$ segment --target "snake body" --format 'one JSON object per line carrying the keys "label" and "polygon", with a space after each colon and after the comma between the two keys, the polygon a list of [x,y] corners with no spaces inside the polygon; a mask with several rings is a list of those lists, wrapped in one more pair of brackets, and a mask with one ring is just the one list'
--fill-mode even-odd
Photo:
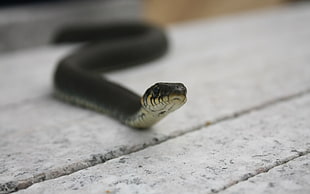
{"label": "snake body", "polygon": [[[164,32],[160,28],[142,23],[135,22],[131,23],[119,23],[109,24],[102,26],[83,26],[69,27],[59,32],[53,42],[62,43],[84,42],[86,44],[61,60],[57,66],[54,76],[54,86],[56,96],[63,100],[110,115],[125,124],[135,128],[147,128],[152,126],[171,112],[182,106],[186,101],[186,87],[181,83],[156,83],[148,89],[142,97],[116,83],[110,81],[101,74],[103,73],[119,69],[142,64],[155,59],[166,53],[168,46],[168,42]],[[142,81],[142,78],[136,78]]]}

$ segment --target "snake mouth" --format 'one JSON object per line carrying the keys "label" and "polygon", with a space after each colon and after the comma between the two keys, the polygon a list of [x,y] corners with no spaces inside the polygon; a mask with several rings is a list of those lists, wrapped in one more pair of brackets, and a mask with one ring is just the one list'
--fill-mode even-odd
{"label": "snake mouth", "polygon": [[184,104],[185,103],[187,99],[185,95],[178,95],[176,96],[172,96],[170,97],[171,101],[175,102],[179,102],[180,104]]}
{"label": "snake mouth", "polygon": [[187,98],[186,99],[187,90],[185,86],[181,83],[176,83],[171,94],[169,96],[170,101],[175,104],[183,105],[186,102]]}
{"label": "snake mouth", "polygon": [[169,96],[169,99],[171,99],[171,101],[178,101],[186,103],[184,102],[186,102],[186,98],[187,90],[185,86],[181,83],[176,83],[173,89],[173,90]]}

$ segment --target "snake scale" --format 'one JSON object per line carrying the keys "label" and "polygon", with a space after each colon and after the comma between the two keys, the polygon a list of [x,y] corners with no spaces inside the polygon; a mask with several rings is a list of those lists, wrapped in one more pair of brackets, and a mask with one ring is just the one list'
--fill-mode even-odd
{"label": "snake scale", "polygon": [[[109,115],[115,118],[121,122],[133,128],[149,128],[170,113],[181,107],[186,101],[186,87],[181,83],[165,83],[159,82],[148,88],[142,97],[129,90],[117,83],[110,81],[101,74],[116,70],[146,63],[160,57],[166,53],[168,48],[168,40],[163,30],[158,27],[140,22],[121,22],[117,23],[112,23],[100,26],[93,26],[89,25],[68,27],[60,31],[55,37],[54,43],[69,43],[82,42],[85,44],[58,62],[54,75],[54,85],[56,97],[71,103],[95,110]],[[137,79],[142,81],[142,77]]]}

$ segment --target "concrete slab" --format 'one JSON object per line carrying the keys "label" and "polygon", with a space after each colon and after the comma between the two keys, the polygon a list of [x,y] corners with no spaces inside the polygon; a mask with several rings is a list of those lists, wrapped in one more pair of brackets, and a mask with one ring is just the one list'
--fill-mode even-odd
{"label": "concrete slab", "polygon": [[182,81],[187,85],[189,92],[189,100],[186,106],[148,131],[138,131],[130,129],[109,118],[96,113],[60,102],[52,97],[51,78],[55,62],[68,52],[69,48],[55,47],[44,47],[29,51],[3,55],[0,58],[0,86],[1,90],[0,101],[0,177],[0,189],[10,191],[25,188],[34,183],[68,174],[144,148],[167,140],[200,128],[206,125],[247,113],[254,109],[259,109],[275,103],[297,97],[310,91],[310,68],[309,64],[310,48],[309,39],[310,29],[305,23],[310,17],[310,4],[303,4],[295,7],[288,7],[256,13],[215,20],[203,21],[176,26],[167,29],[172,43],[171,51],[166,57],[147,66],[109,75],[109,79],[116,80],[141,94],[150,85],[158,81]]}
{"label": "concrete slab", "polygon": [[137,20],[141,18],[141,2],[138,0],[93,0],[91,1],[65,1],[51,2],[24,6],[4,7],[0,7],[0,52],[6,52],[49,44],[51,38],[59,29],[69,24],[90,23],[98,23],[122,20]]}
{"label": "concrete slab", "polygon": [[297,158],[286,163],[280,166],[278,166],[265,173],[260,174],[248,180],[231,187],[222,193],[228,193],[232,194],[234,193],[238,194],[247,193],[250,191],[254,193],[273,193],[273,194],[277,193],[281,194],[285,193],[289,193],[308,194],[310,190],[310,184],[309,186],[310,176],[310,154]]}
{"label": "concrete slab", "polygon": [[[310,180],[310,176],[304,172],[295,180],[289,172],[279,170],[288,168],[289,161],[296,159],[293,163],[299,166],[309,172],[310,136],[310,94],[302,97],[270,106],[262,110],[253,112],[235,119],[227,121],[187,134],[135,153],[124,156],[66,176],[36,184],[17,193],[21,194],[52,193],[219,193],[223,191],[239,187],[239,184],[253,180],[267,181],[273,178],[275,186],[287,175],[300,184],[297,191],[309,194],[310,188],[307,184]],[[279,186],[273,193],[292,193],[294,188],[283,187]],[[254,189],[249,188],[245,193],[263,193],[259,186]],[[263,176],[270,177],[265,180]],[[303,155],[308,156],[302,159]],[[256,187],[253,183],[251,187]]]}

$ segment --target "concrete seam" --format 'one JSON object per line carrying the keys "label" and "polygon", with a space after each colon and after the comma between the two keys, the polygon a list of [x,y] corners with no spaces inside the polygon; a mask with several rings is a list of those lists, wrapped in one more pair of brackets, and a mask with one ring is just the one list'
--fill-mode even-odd
{"label": "concrete seam", "polygon": [[228,189],[240,183],[244,182],[261,174],[266,173],[275,168],[283,165],[298,158],[302,157],[308,154],[310,154],[310,149],[308,149],[304,151],[297,151],[297,154],[286,158],[281,160],[276,161],[275,163],[267,167],[263,167],[255,170],[256,171],[252,173],[248,173],[238,179],[239,180],[232,181],[221,188],[219,189],[211,189],[211,193],[219,193]]}
{"label": "concrete seam", "polygon": [[45,98],[46,98],[47,95],[41,95],[43,96],[38,96],[30,98],[27,98],[22,100],[18,102],[14,102],[2,105],[0,105],[0,111],[5,110],[11,109],[17,107],[21,105],[26,105],[24,104],[35,102],[39,100],[41,100]]}

